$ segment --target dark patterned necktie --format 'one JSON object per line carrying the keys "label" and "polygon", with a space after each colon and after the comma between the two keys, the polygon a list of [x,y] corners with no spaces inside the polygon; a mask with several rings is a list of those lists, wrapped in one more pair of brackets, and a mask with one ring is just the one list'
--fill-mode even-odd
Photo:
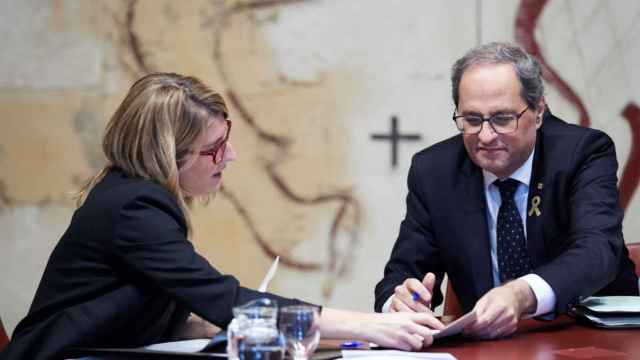
{"label": "dark patterned necktie", "polygon": [[518,278],[529,273],[531,269],[530,260],[525,241],[523,223],[514,200],[514,196],[519,184],[518,180],[508,179],[503,181],[497,180],[494,183],[499,189],[501,197],[501,204],[498,212],[497,223],[497,255],[499,267],[500,281],[504,283],[510,280]]}

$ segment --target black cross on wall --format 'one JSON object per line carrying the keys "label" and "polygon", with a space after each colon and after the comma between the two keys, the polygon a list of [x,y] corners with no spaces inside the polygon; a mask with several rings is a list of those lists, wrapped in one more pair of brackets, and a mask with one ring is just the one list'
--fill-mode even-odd
{"label": "black cross on wall", "polygon": [[391,117],[391,134],[372,134],[371,136],[372,140],[387,140],[391,141],[391,164],[394,169],[397,165],[398,149],[398,142],[401,140],[416,141],[421,139],[421,134],[400,134],[398,130],[398,120],[395,115]]}

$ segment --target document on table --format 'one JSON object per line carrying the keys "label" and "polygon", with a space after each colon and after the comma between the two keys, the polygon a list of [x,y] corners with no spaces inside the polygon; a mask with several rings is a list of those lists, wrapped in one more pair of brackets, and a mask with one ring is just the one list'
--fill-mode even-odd
{"label": "document on table", "polygon": [[159,351],[175,352],[184,353],[193,353],[202,352],[209,343],[211,339],[194,339],[192,340],[187,340],[170,342],[153,344],[145,347],[146,350]]}
{"label": "document on table", "polygon": [[610,314],[617,313],[631,313],[640,314],[640,296],[603,296],[599,297],[593,296],[584,299],[578,304],[581,306],[598,313],[606,313]]}
{"label": "document on table", "polygon": [[448,324],[444,329],[440,330],[434,330],[433,335],[434,339],[444,338],[445,337],[461,333],[465,326],[473,322],[476,318],[476,314],[473,310],[454,321]]}
{"label": "document on table", "polygon": [[580,320],[584,320],[589,323],[598,327],[609,328],[640,328],[640,297],[636,296],[605,296],[601,297],[589,297],[581,301],[580,303],[570,310],[570,314]]}
{"label": "document on table", "polygon": [[451,360],[457,359],[454,356],[448,353],[428,352],[411,352],[395,350],[342,350],[342,358],[345,359],[374,360],[381,360],[386,359],[397,360],[408,359],[406,360],[417,359]]}

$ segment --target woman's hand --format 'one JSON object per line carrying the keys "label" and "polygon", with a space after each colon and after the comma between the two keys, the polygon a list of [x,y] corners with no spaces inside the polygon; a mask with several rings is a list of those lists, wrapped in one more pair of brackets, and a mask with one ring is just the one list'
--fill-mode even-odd
{"label": "woman's hand", "polygon": [[445,326],[430,313],[364,313],[331,309],[324,307],[320,319],[320,330],[323,338],[346,339],[358,339],[370,341],[385,347],[395,348],[408,351],[421,349],[430,345],[433,340],[432,329],[441,329]]}
{"label": "woman's hand", "polygon": [[444,328],[444,325],[430,313],[391,313],[387,314],[368,314],[371,318],[366,321],[361,325],[366,339],[379,345],[386,347],[396,348],[408,351],[414,350],[418,350],[431,345],[433,341],[432,330]]}

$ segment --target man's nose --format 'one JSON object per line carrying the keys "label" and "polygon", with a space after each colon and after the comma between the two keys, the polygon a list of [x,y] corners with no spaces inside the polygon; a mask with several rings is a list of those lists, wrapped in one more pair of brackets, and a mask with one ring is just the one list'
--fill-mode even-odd
{"label": "man's nose", "polygon": [[485,143],[485,144],[493,142],[497,137],[498,135],[493,129],[488,121],[484,121],[482,125],[481,131],[478,133],[478,137],[481,143]]}

